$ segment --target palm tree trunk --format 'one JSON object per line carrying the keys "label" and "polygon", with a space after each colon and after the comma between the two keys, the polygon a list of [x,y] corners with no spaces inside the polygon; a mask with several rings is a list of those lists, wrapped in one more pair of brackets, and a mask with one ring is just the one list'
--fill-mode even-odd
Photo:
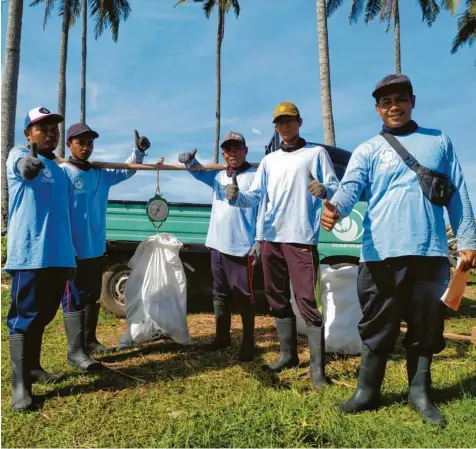
{"label": "palm tree trunk", "polygon": [[224,24],[224,12],[221,6],[219,4],[218,9],[218,24],[217,35],[216,58],[216,123],[215,134],[214,157],[214,163],[218,163],[219,157],[220,124],[221,112],[221,47],[223,38]]}
{"label": "palm tree trunk", "polygon": [[83,0],[82,5],[82,56],[81,79],[81,91],[80,122],[85,124],[86,118],[86,74],[87,52],[87,0]]}
{"label": "palm tree trunk", "polygon": [[324,144],[336,146],[332,107],[330,69],[327,24],[326,0],[316,0],[318,36],[319,62],[320,81],[321,101],[324,139]]}
{"label": "palm tree trunk", "polygon": [[396,74],[401,74],[401,60],[400,37],[400,27],[399,4],[399,0],[394,0],[393,5],[394,10],[393,14],[394,18],[394,40],[395,62]]}
{"label": "palm tree trunk", "polygon": [[15,122],[16,114],[18,82],[20,59],[20,50],[23,8],[23,0],[10,0],[8,8],[8,19],[6,35],[5,49],[4,70],[2,80],[1,117],[1,219],[2,235],[6,233],[7,229],[8,215],[8,186],[6,174],[6,163],[9,152],[14,145],[15,141]]}
{"label": "palm tree trunk", "polygon": [[[62,26],[62,31],[60,49],[60,62],[58,84],[58,113],[66,119],[65,113],[66,105],[66,76],[67,60],[68,40],[70,16],[70,0],[64,0],[64,6]],[[60,133],[59,140],[59,144],[57,150],[57,155],[64,158],[65,154],[65,120],[59,126]]]}

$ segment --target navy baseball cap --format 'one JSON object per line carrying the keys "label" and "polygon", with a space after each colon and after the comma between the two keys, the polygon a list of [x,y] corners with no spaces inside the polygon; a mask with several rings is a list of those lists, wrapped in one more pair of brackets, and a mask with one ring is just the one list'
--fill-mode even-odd
{"label": "navy baseball cap", "polygon": [[372,95],[376,100],[381,96],[382,92],[388,90],[389,87],[399,85],[407,89],[410,95],[413,95],[413,88],[410,80],[408,76],[400,74],[392,74],[388,75],[378,82]]}
{"label": "navy baseball cap", "polygon": [[26,116],[24,124],[24,128],[26,129],[33,124],[41,121],[45,121],[47,123],[53,124],[57,124],[63,122],[64,118],[59,114],[51,113],[47,108],[43,107],[38,107],[29,111]]}
{"label": "navy baseball cap", "polygon": [[225,144],[232,141],[241,143],[246,146],[246,142],[244,137],[241,133],[233,131],[228,131],[224,136],[220,145],[222,149],[223,148]]}
{"label": "navy baseball cap", "polygon": [[72,125],[68,128],[67,133],[66,140],[68,141],[72,138],[81,134],[87,133],[91,133],[93,136],[93,138],[98,138],[99,134],[95,131],[90,128],[87,124],[83,123],[77,123]]}

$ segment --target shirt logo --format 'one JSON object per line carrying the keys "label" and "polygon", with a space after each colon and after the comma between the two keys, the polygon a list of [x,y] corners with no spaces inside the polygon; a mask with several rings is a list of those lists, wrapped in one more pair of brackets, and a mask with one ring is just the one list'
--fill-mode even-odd
{"label": "shirt logo", "polygon": [[396,166],[399,162],[397,158],[396,157],[396,153],[391,149],[385,149],[380,155],[380,161],[378,165],[378,170],[383,171],[389,171],[391,168]]}
{"label": "shirt logo", "polygon": [[358,239],[362,236],[363,232],[363,218],[362,214],[355,209],[353,209],[350,215],[346,217],[336,224],[332,232],[339,240],[346,242],[350,242],[354,241]]}
{"label": "shirt logo", "polygon": [[53,175],[50,169],[46,166],[43,169],[43,175],[47,177],[47,178],[51,178]]}
{"label": "shirt logo", "polygon": [[76,178],[74,182],[74,187],[79,190],[83,189],[84,185],[84,180],[83,182],[82,178]]}

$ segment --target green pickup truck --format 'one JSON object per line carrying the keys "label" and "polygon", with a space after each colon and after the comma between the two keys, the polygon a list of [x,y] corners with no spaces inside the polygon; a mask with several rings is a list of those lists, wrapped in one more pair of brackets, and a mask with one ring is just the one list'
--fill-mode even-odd
{"label": "green pickup truck", "polygon": [[[107,211],[107,260],[103,274],[102,303],[120,318],[125,316],[124,298],[123,293],[130,270],[127,264],[141,241],[157,232],[145,214],[146,201],[127,201],[109,200]],[[169,203],[169,216],[159,231],[174,234],[184,245],[180,255],[185,268],[189,293],[211,292],[210,256],[205,244],[211,209],[211,204]],[[319,249],[321,263],[331,264],[346,263],[358,264],[363,230],[362,223],[366,208],[366,201],[360,201],[353,210],[350,216],[339,222],[332,232],[326,232],[321,227]],[[327,150],[332,160],[339,180],[342,178],[351,154],[345,150],[323,145]],[[258,296],[263,292],[263,283],[261,269],[259,265],[255,273],[254,287]]]}

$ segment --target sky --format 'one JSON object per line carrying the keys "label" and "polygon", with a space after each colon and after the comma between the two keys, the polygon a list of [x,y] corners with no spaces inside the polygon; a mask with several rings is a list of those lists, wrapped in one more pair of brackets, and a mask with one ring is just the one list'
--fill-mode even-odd
{"label": "sky", "polygon": [[[212,161],[215,127],[215,81],[216,13],[207,21],[200,5],[192,3],[174,8],[175,0],[133,0],[129,19],[121,24],[118,43],[114,43],[108,31],[96,41],[91,32],[88,39],[87,82],[87,123],[100,134],[91,160],[125,161],[132,150],[134,128],[149,138],[152,145],[144,162],[154,163],[162,155],[168,163],[176,163],[179,152],[198,149],[197,157],[203,164]],[[222,48],[222,134],[230,129],[242,132],[247,140],[250,162],[259,162],[273,133],[272,111],[280,101],[296,102],[303,118],[302,136],[309,141],[323,142],[321,114],[316,8],[314,0],[240,0],[241,12],[238,19],[231,13],[226,16],[225,35]],[[465,46],[454,55],[449,54],[458,19],[443,10],[431,29],[423,23],[417,1],[405,1],[400,4],[401,26],[402,72],[411,77],[417,99],[413,117],[421,126],[440,128],[450,136],[463,169],[473,206],[476,207],[476,82],[475,49]],[[371,93],[377,81],[394,71],[393,32],[386,33],[384,24],[377,23],[349,25],[348,16],[350,1],[328,20],[333,111],[337,146],[350,151],[380,131],[381,122],[375,111]],[[28,110],[41,105],[56,111],[61,19],[54,11],[47,26],[43,31],[43,7],[29,7],[26,0],[23,18],[16,132],[17,143],[23,143],[23,121]],[[81,24],[79,20],[70,33],[68,60],[66,127],[80,120]],[[211,190],[187,173],[163,171],[160,175],[160,190],[167,200],[185,202],[211,202]],[[138,172],[135,176],[111,189],[110,199],[147,200],[155,194],[156,172]],[[2,57],[3,62],[8,5],[3,5],[1,18]]]}

